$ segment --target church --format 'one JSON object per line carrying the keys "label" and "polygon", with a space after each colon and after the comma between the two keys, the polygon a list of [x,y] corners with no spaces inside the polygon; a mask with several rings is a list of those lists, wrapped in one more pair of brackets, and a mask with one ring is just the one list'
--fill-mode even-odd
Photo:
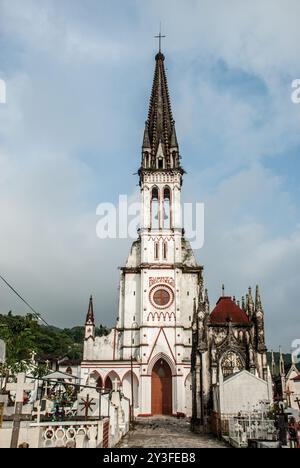
{"label": "church", "polygon": [[155,58],[155,70],[148,115],[143,136],[141,165],[139,171],[140,197],[142,205],[140,227],[137,240],[133,244],[126,263],[121,269],[118,319],[115,327],[107,337],[95,337],[95,325],[92,299],[90,303],[86,321],[83,362],[81,368],[83,382],[87,381],[88,376],[92,373],[97,376],[98,385],[104,388],[111,388],[114,380],[118,380],[124,394],[133,401],[134,414],[143,416],[159,414],[174,415],[191,415],[192,407],[191,384],[191,360],[193,307],[202,283],[202,266],[198,265],[189,243],[185,238],[181,218],[181,195],[184,171],[182,167],[180,154],[169,94],[163,54],[159,52]]}
{"label": "church", "polygon": [[268,381],[268,372],[264,331],[264,315],[258,288],[254,302],[251,289],[242,305],[223,294],[214,310],[210,313],[208,294],[204,288],[203,267],[198,264],[189,242],[185,237],[181,216],[181,196],[184,174],[171,106],[166,75],[164,56],[160,50],[155,57],[155,68],[148,115],[143,136],[141,165],[138,173],[139,177],[141,207],[141,217],[137,240],[133,244],[126,263],[121,269],[119,295],[119,311],[115,326],[108,336],[95,337],[95,321],[92,297],[90,301],[85,326],[84,352],[81,367],[81,378],[84,385],[91,379],[96,380],[98,388],[109,389],[118,384],[131,403],[135,416],[168,415],[192,417],[193,421],[201,425],[218,404],[218,390],[220,382],[244,370],[245,387],[250,382],[249,388],[262,388],[262,395],[268,396],[269,386],[263,383]]}

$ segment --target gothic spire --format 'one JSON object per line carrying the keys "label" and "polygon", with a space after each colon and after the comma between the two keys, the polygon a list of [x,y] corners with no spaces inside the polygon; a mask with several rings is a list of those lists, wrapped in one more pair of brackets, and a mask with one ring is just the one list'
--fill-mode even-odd
{"label": "gothic spire", "polygon": [[247,313],[248,317],[252,320],[254,311],[254,302],[252,296],[252,290],[250,286],[248,290],[248,295],[246,295],[247,299]]}
{"label": "gothic spire", "polygon": [[279,362],[280,374],[281,376],[285,376],[285,362],[284,357],[283,355],[281,345],[279,348],[280,358]]}
{"label": "gothic spire", "polygon": [[276,374],[276,366],[275,362],[274,351],[272,350],[271,354],[272,358],[271,367],[272,376],[274,377]]}
{"label": "gothic spire", "polygon": [[[148,118],[146,122],[143,143],[143,167],[155,169],[159,169],[180,168],[179,151],[175,127],[175,123],[173,119],[166,75],[164,64],[165,56],[159,51],[155,58],[156,62],[148,115]],[[161,163],[157,164],[158,149],[161,148],[160,155]]]}
{"label": "gothic spire", "polygon": [[259,287],[257,284],[256,288],[255,301],[255,310],[257,313],[258,309],[260,311],[262,311],[262,306],[260,294]]}
{"label": "gothic spire", "polygon": [[93,299],[91,295],[90,297],[89,306],[86,318],[86,324],[94,324],[94,318],[93,303]]}

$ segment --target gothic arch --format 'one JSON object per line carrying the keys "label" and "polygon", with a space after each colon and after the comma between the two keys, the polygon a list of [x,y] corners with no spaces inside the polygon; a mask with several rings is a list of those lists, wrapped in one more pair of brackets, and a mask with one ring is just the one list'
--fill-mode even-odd
{"label": "gothic arch", "polygon": [[151,211],[150,209],[151,215],[151,228],[152,228],[156,229],[160,227],[160,208],[159,210],[160,202],[160,193],[159,189],[156,185],[152,187],[151,194],[151,199],[150,204],[151,202]]}
{"label": "gothic arch", "polygon": [[175,376],[177,372],[173,360],[168,356],[164,353],[163,352],[156,354],[151,360],[148,365],[148,375],[151,375],[152,373],[153,368],[159,359],[165,360],[170,367],[172,374],[172,376]]}
{"label": "gothic arch", "polygon": [[127,371],[123,377],[122,382],[122,388],[123,394],[130,400],[130,404],[132,399],[131,382],[133,382],[133,400],[134,408],[138,408],[139,406],[139,380],[137,375],[134,370],[133,373],[133,378],[132,378],[131,374],[131,370]]}
{"label": "gothic arch", "polygon": [[106,375],[105,380],[105,384],[104,386],[106,390],[112,390],[113,388],[114,380],[117,379],[118,381],[118,385],[120,385],[121,380],[118,374],[113,370]]}
{"label": "gothic arch", "polygon": [[101,375],[98,370],[93,370],[90,375],[90,377],[94,378],[94,379],[96,382],[96,389],[102,389],[103,387],[103,379]]}
{"label": "gothic arch", "polygon": [[152,369],[151,376],[151,415],[171,415],[173,406],[173,378],[171,367],[166,359],[160,358],[155,363]]}
{"label": "gothic arch", "polygon": [[147,320],[148,322],[152,316],[152,321],[154,321],[154,317],[152,312],[151,311],[148,315]]}
{"label": "gothic arch", "polygon": [[245,369],[245,360],[244,358],[239,351],[234,348],[230,348],[223,353],[220,359],[220,368],[222,373],[224,377],[231,375],[244,369]]}
{"label": "gothic arch", "polygon": [[170,229],[172,225],[172,193],[171,188],[167,185],[163,187],[162,191],[163,211],[163,227],[166,229]]}
{"label": "gothic arch", "polygon": [[144,154],[144,167],[146,168],[150,167],[149,162],[149,154],[150,153],[146,152]]}

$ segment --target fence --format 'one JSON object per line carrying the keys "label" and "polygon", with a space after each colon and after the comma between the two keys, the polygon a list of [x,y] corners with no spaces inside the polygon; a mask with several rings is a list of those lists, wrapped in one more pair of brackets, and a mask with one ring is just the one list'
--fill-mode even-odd
{"label": "fence", "polygon": [[35,427],[40,429],[38,446],[41,448],[59,448],[63,447],[78,448],[92,448],[103,447],[103,426],[109,424],[108,418],[101,421],[94,421],[78,422],[80,421],[50,423],[30,424],[30,427],[34,428]]}
{"label": "fence", "polygon": [[277,431],[275,427],[275,421],[266,419],[260,419],[253,417],[250,415],[243,417],[234,417],[229,419],[229,439],[232,445],[239,447],[248,447],[248,440],[277,441]]}

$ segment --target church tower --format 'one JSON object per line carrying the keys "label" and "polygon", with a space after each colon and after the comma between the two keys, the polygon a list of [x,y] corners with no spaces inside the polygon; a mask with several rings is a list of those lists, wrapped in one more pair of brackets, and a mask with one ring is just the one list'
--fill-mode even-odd
{"label": "church tower", "polygon": [[135,413],[143,416],[161,414],[191,415],[192,395],[191,360],[193,311],[203,293],[202,266],[198,265],[188,241],[185,239],[181,213],[181,193],[184,175],[172,112],[165,69],[165,58],[161,51],[155,56],[155,70],[148,115],[144,131],[141,164],[139,175],[141,206],[141,220],[137,239],[133,244],[126,264],[121,270],[118,320],[116,326],[108,337],[95,338],[92,350],[87,347],[82,366],[83,375],[87,376],[91,371],[97,372],[105,384],[107,378],[118,377],[124,393],[131,399],[131,385],[133,388]]}

